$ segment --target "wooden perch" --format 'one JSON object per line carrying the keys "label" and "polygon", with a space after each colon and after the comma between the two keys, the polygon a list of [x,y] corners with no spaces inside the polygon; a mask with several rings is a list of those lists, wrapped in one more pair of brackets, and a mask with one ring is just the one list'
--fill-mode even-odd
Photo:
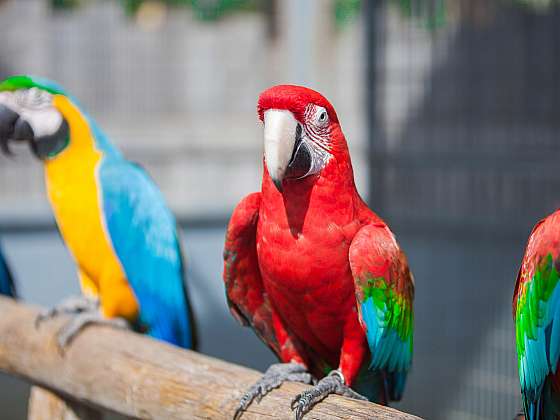
{"label": "wooden perch", "polygon": [[[72,342],[64,354],[60,354],[56,344],[55,334],[64,322],[63,318],[43,323],[38,330],[33,326],[38,309],[0,297],[0,370],[50,390],[70,400],[96,408],[103,408],[129,417],[171,419],[204,418],[231,419],[242,393],[259,378],[260,374],[253,370],[179,348],[130,332],[95,326],[89,327]],[[419,418],[387,407],[330,395],[307,415],[306,419],[417,419]],[[253,403],[241,420],[261,418],[294,418],[289,404],[294,396],[306,388],[304,384],[288,383],[266,396],[260,403]],[[233,346],[237,343],[223,343],[227,346]]]}

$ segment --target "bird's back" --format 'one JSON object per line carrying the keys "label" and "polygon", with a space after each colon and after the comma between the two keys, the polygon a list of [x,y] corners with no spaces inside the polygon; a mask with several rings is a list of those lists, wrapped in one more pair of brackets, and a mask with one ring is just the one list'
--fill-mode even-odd
{"label": "bird's back", "polygon": [[191,308],[187,297],[183,259],[174,217],[166,205],[162,195],[148,175],[138,166],[122,159],[105,159],[99,170],[99,180],[102,190],[104,218],[113,247],[121,263],[139,304],[139,320],[149,335],[189,349],[193,343],[193,330]]}

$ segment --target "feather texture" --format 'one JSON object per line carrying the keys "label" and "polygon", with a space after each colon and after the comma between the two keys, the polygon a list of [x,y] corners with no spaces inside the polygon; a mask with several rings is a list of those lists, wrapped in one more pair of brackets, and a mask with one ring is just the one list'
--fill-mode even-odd
{"label": "feather texture", "polygon": [[261,197],[261,193],[254,193],[243,199],[236,208],[231,218],[226,235],[224,254],[224,279],[228,304],[233,315],[242,325],[250,325],[261,339],[266,343],[277,356],[281,354],[280,346],[273,327],[271,304],[264,290],[258,265],[256,247],[256,233]]}
{"label": "feather texture", "polygon": [[350,248],[350,262],[355,283],[357,300],[361,322],[366,332],[369,346],[372,356],[370,368],[384,372],[389,380],[389,392],[393,399],[400,399],[403,392],[407,373],[411,365],[413,349],[413,283],[406,259],[388,228],[382,224],[372,224],[364,227],[357,233]]}
{"label": "feather texture", "polygon": [[122,159],[107,158],[102,161],[98,173],[102,194],[103,215],[111,242],[139,304],[139,323],[147,329],[147,333],[156,338],[187,348],[191,347],[190,307],[185,290],[183,262],[179,245],[174,217],[164,203],[163,197],[152,181],[141,168]]}
{"label": "feather texture", "polygon": [[560,393],[558,367],[560,356],[560,295],[559,278],[560,256],[560,212],[558,211],[537,224],[531,233],[516,283],[513,304],[520,385],[525,410],[528,420],[560,418]]}

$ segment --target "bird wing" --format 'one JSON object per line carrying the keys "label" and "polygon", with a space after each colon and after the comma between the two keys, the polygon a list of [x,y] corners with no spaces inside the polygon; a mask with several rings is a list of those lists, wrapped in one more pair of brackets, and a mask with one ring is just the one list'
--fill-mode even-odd
{"label": "bird wing", "polygon": [[98,181],[101,188],[102,212],[106,228],[114,250],[123,268],[129,283],[138,301],[140,310],[139,323],[146,328],[149,335],[186,348],[192,348],[194,338],[191,308],[187,297],[183,261],[174,217],[166,205],[163,196],[146,172],[139,166],[119,158],[104,158],[98,172]]}
{"label": "bird wing", "polygon": [[388,376],[389,396],[392,400],[398,400],[402,396],[407,374],[411,364],[413,349],[413,306],[414,284],[405,255],[400,249],[392,233],[384,223],[374,223],[362,227],[355,236],[350,247],[349,255],[352,274],[354,279],[358,310],[361,323],[366,333],[371,355],[370,369],[382,371]]}
{"label": "bird wing", "polygon": [[244,198],[235,208],[229,223],[226,235],[224,254],[224,279],[228,304],[233,315],[243,325],[250,325],[256,333],[276,354],[280,356],[280,347],[273,328],[271,305],[264,290],[258,262],[256,245],[257,227],[261,197],[261,193],[253,193]]}
{"label": "bird wing", "polygon": [[526,414],[529,420],[541,418],[555,418],[552,413],[560,415],[560,400],[557,371],[560,354],[560,293],[559,280],[560,258],[560,211],[536,224],[530,236],[520,270],[517,278],[513,301],[513,313],[515,324],[516,342],[521,390]]}

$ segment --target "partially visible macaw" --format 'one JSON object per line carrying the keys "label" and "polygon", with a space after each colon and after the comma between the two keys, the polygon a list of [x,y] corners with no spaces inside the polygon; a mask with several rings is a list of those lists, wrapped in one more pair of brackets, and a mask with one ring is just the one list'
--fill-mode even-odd
{"label": "partially visible macaw", "polygon": [[76,100],[55,83],[41,78],[26,76],[14,76],[0,83],[0,147],[9,154],[9,141],[28,142],[34,155],[43,162],[48,196],[61,234],[76,263],[83,296],[69,299],[42,316],[39,321],[63,312],[73,314],[72,319],[59,334],[59,343],[63,348],[86,324],[99,323],[121,327],[130,326],[153,337],[189,349],[194,345],[194,325],[186,288],[183,261],[175,220],[156,185],[142,168],[126,160],[110,142],[91,117],[85,113]]}
{"label": "partially visible macaw", "polygon": [[0,247],[0,294],[12,297],[15,297],[16,293],[15,290],[15,286],[13,278],[6,261],[4,257]]}
{"label": "partially visible macaw", "polygon": [[529,238],[517,279],[513,299],[513,315],[515,327],[519,377],[526,420],[549,419],[560,419],[560,374],[559,370],[560,344],[560,209],[536,224]]}
{"label": "partially visible macaw", "polygon": [[258,114],[264,125],[264,168],[261,192],[250,194],[239,203],[232,215],[226,235],[224,258],[224,279],[228,301],[232,314],[245,325],[250,325],[283,363],[272,365],[261,379],[241,399],[236,416],[240,415],[255,398],[259,399],[287,380],[311,383],[312,375],[321,380],[314,387],[297,396],[292,404],[298,420],[316,403],[332,393],[384,403],[401,398],[413,353],[413,306],[414,284],[406,259],[388,225],[366,206],[356,190],[349,151],[336,113],[329,101],[317,92],[301,86],[279,85],[264,91],[258,100]]}

